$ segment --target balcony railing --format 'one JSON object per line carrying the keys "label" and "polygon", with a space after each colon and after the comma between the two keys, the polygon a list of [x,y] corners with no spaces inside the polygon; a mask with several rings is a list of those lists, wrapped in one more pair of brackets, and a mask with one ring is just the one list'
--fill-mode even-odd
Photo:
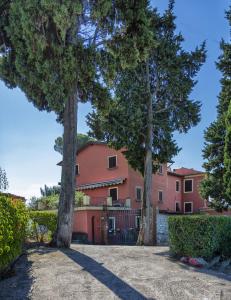
{"label": "balcony railing", "polygon": [[119,199],[115,201],[113,201],[111,197],[91,197],[86,195],[83,200],[81,204],[78,206],[105,206],[122,207],[129,207],[131,206],[131,202],[130,199]]}

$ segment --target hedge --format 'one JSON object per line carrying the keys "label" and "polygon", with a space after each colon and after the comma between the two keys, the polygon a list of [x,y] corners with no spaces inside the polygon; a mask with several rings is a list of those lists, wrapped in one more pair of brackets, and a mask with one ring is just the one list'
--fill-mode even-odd
{"label": "hedge", "polygon": [[24,240],[26,236],[26,229],[28,221],[28,214],[26,208],[24,204],[21,200],[17,200],[6,196],[0,195],[0,272],[5,268],[21,253],[22,249],[22,245]]}
{"label": "hedge", "polygon": [[204,215],[200,216],[173,216],[169,217],[168,221],[169,229],[169,235],[170,249],[174,254],[182,256],[201,257],[207,259],[211,259],[216,255],[220,255],[224,257],[231,257],[231,218],[224,216],[208,216]]}
{"label": "hedge", "polygon": [[51,239],[52,234],[54,233],[56,229],[57,219],[57,212],[55,211],[30,211],[29,214],[30,219],[28,231],[28,236],[40,242]]}

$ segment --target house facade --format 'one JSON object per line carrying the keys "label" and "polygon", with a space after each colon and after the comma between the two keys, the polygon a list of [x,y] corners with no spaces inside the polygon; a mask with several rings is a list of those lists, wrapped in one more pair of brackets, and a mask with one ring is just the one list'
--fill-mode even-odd
{"label": "house facade", "polygon": [[[73,223],[73,232],[86,233],[88,241],[98,243],[105,241],[107,233],[112,233],[111,239],[117,234],[126,238],[126,229],[130,228],[129,239],[135,238],[139,228],[141,203],[143,194],[143,179],[141,175],[130,167],[123,153],[123,150],[117,151],[109,147],[105,143],[99,142],[89,142],[77,152],[76,161],[76,184],[77,190],[82,192],[87,196],[83,206],[76,208]],[[166,164],[161,164],[157,173],[152,176],[153,183],[152,202],[157,207],[160,212],[189,214],[198,212],[207,207],[207,203],[201,197],[199,193],[199,185],[204,176],[203,172],[185,168],[171,170]]]}

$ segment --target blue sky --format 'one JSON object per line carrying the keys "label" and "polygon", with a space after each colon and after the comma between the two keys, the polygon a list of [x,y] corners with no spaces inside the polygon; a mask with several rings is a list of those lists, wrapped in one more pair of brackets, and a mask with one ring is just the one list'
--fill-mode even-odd
{"label": "blue sky", "polygon": [[[0,166],[6,170],[9,183],[9,192],[25,196],[28,198],[34,195],[39,195],[39,188],[45,184],[49,185],[53,185],[60,181],[60,168],[55,164],[62,158],[59,154],[53,150],[54,141],[56,137],[62,135],[62,128],[56,121],[56,117],[54,113],[39,112],[32,104],[28,102],[24,94],[18,89],[11,90],[6,87],[4,83],[0,82],[0,102],[1,106],[0,115]],[[215,67],[215,62],[220,54],[219,43],[222,37],[227,41],[230,39],[228,24],[224,17],[224,12],[230,4],[230,0],[176,0],[175,7],[177,30],[181,32],[185,38],[184,47],[187,50],[192,50],[204,40],[207,42],[207,59],[198,76],[198,83],[191,96],[195,99],[202,101],[202,119],[199,125],[192,129],[185,135],[176,135],[176,139],[179,145],[182,149],[178,156],[174,158],[176,167],[184,166],[197,169],[201,169],[202,159],[201,151],[203,147],[203,133],[205,129],[216,117],[216,112],[217,96],[220,90],[220,86],[219,82],[221,75]],[[88,131],[85,121],[85,116],[91,109],[90,104],[80,105],[79,112],[78,131],[84,133]],[[153,0],[152,5],[157,6],[162,13],[168,5],[168,0]]]}

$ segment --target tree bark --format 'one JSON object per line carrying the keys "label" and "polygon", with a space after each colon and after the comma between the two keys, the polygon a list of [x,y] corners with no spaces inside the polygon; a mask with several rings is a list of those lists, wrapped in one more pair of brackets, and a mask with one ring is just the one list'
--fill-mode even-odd
{"label": "tree bark", "polygon": [[75,176],[76,154],[76,145],[77,123],[77,110],[78,106],[77,93],[69,98],[65,105],[64,116],[64,125],[63,148],[63,159],[62,166],[61,185],[61,189],[59,203],[58,215],[57,230],[54,239],[54,243],[57,247],[64,248],[69,248],[71,243],[72,233],[72,228],[73,208],[75,193],[76,180]]}
{"label": "tree bark", "polygon": [[147,133],[145,146],[145,150],[144,175],[144,190],[142,203],[141,214],[141,226],[137,244],[142,245],[152,245],[156,244],[156,210],[155,203],[152,203],[152,183],[153,165],[152,156],[153,134],[153,118],[152,97],[150,88],[150,84],[149,63],[147,59],[146,65],[147,95],[148,95],[147,100]]}

